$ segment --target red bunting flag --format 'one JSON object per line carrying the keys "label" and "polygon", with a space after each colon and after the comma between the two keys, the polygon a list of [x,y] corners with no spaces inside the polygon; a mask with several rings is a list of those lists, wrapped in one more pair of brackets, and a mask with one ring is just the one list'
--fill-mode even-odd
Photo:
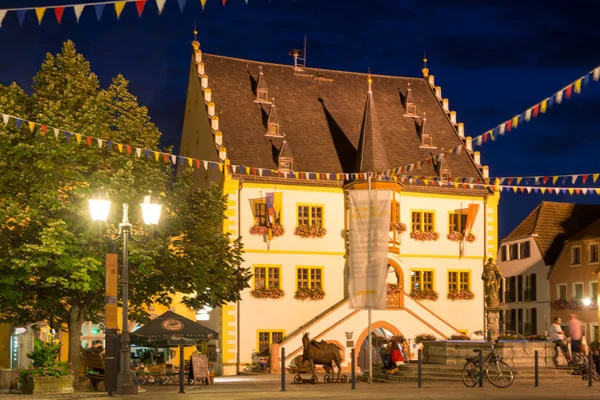
{"label": "red bunting flag", "polygon": [[537,104],[533,107],[532,111],[532,115],[535,119],[538,116],[539,112],[539,104]]}
{"label": "red bunting flag", "polygon": [[146,0],[137,0],[136,2],[136,6],[138,14],[138,15],[141,19],[144,8],[144,7],[146,3]]}
{"label": "red bunting flag", "polygon": [[488,139],[488,133],[486,132],[483,136],[483,142],[486,143]]}
{"label": "red bunting flag", "polygon": [[45,125],[41,125],[42,135],[45,136],[47,132],[47,126]]}
{"label": "red bunting flag", "polygon": [[132,147],[130,145],[126,145],[126,149],[129,156],[131,153]]}
{"label": "red bunting flag", "polygon": [[227,0],[222,0],[223,7],[224,5],[225,7]]}
{"label": "red bunting flag", "polygon": [[546,184],[549,178],[548,176],[544,176],[543,179],[543,183]]}
{"label": "red bunting flag", "polygon": [[570,98],[572,93],[573,85],[571,84],[566,88],[564,94],[565,92],[565,96],[568,100]]}
{"label": "red bunting flag", "polygon": [[582,177],[582,180],[584,184],[585,184],[588,178],[588,174],[584,174]]}
{"label": "red bunting flag", "polygon": [[508,185],[511,185],[513,181],[513,178],[508,178]]}
{"label": "red bunting flag", "polygon": [[63,6],[59,7],[56,7],[54,10],[56,18],[58,23],[61,24],[62,19],[65,7]]}
{"label": "red bunting flag", "polygon": [[197,159],[195,161],[196,164],[196,168],[199,169],[200,169],[200,161],[201,160]]}
{"label": "red bunting flag", "polygon": [[576,194],[578,195],[582,192],[581,191],[580,189],[575,189]]}
{"label": "red bunting flag", "polygon": [[94,137],[88,136],[87,135],[86,139],[88,146],[92,147],[90,146],[92,146],[93,138]]}
{"label": "red bunting flag", "polygon": [[168,158],[168,154],[164,153],[163,154],[163,159],[165,163],[168,163],[169,162]]}

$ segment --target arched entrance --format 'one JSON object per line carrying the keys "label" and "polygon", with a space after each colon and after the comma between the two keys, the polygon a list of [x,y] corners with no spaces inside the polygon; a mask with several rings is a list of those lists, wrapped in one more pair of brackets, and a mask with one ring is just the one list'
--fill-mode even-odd
{"label": "arched entrance", "polygon": [[[356,345],[356,349],[358,350],[356,364],[361,371],[368,370],[368,345],[369,341],[368,334],[368,327],[361,334],[357,340]],[[396,327],[385,321],[379,321],[372,323],[371,328],[373,333],[377,335],[390,337],[393,336],[402,336],[402,334]],[[380,358],[378,350],[373,346],[373,364],[380,362]]]}
{"label": "arched entrance", "polygon": [[386,279],[387,297],[387,304],[388,308],[403,308],[403,298],[404,277],[402,269],[398,263],[392,259],[388,259],[388,267]]}

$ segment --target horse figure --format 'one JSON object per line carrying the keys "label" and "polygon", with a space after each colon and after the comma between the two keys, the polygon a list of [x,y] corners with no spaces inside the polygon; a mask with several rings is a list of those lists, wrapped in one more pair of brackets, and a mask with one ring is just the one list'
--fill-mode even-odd
{"label": "horse figure", "polygon": [[309,340],[309,333],[307,332],[302,335],[303,349],[302,362],[307,361],[309,362],[313,377],[315,374],[315,365],[322,365],[329,368],[333,376],[333,364],[335,363],[337,370],[337,380],[340,381],[341,369],[341,360],[340,349],[335,344],[331,344],[324,341],[318,342],[314,340]]}

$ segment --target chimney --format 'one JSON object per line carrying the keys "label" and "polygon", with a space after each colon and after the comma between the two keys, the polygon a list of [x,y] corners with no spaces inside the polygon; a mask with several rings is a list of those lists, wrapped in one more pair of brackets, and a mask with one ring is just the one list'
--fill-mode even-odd
{"label": "chimney", "polygon": [[488,166],[483,166],[482,173],[483,173],[483,177],[487,179],[489,179],[489,170]]}
{"label": "chimney", "polygon": [[226,148],[222,146],[220,147],[219,148],[219,158],[222,162],[223,161],[225,160],[227,156],[226,152]]}
{"label": "chimney", "polygon": [[473,151],[472,146],[472,138],[470,137],[466,137],[466,143],[465,141],[466,147],[466,149],[470,152],[472,152]]}
{"label": "chimney", "polygon": [[464,123],[460,122],[462,123],[458,123],[458,134],[461,139],[464,139]]}
{"label": "chimney", "polygon": [[480,154],[479,150],[473,153],[473,155],[474,161],[476,165],[481,165]]}
{"label": "chimney", "polygon": [[197,70],[199,75],[201,76],[205,74],[205,66],[203,62],[198,62],[197,65]]}
{"label": "chimney", "polygon": [[211,117],[211,126],[213,131],[218,131],[219,127],[219,117],[215,115]]}
{"label": "chimney", "polygon": [[208,104],[207,108],[208,112],[208,114],[211,118],[214,114],[215,116],[215,103],[211,101]]}
{"label": "chimney", "polygon": [[302,70],[302,65],[299,66],[298,63],[298,59],[302,57],[303,56],[303,52],[301,50],[297,49],[294,49],[288,53],[289,55],[293,57],[294,61],[294,71],[298,71]]}
{"label": "chimney", "polygon": [[435,86],[434,83],[434,75],[429,75],[428,80],[429,84],[433,87]]}
{"label": "chimney", "polygon": [[435,93],[437,98],[441,99],[442,97],[442,91],[441,86],[436,86],[435,89]]}
{"label": "chimney", "polygon": [[447,112],[449,112],[449,100],[446,98],[442,100],[443,109]]}
{"label": "chimney", "polygon": [[221,146],[223,142],[223,136],[221,131],[216,131],[214,135],[215,143],[219,146]]}
{"label": "chimney", "polygon": [[207,103],[211,102],[212,92],[210,88],[205,88],[204,91],[204,99]]}
{"label": "chimney", "polygon": [[451,111],[450,114],[450,119],[453,124],[456,124],[456,111]]}
{"label": "chimney", "polygon": [[207,89],[208,87],[208,76],[205,74],[201,76],[201,86],[203,89]]}

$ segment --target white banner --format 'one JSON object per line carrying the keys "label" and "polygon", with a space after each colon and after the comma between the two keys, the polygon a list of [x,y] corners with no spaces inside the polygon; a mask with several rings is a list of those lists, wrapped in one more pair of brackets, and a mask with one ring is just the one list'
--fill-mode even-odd
{"label": "white banner", "polygon": [[357,309],[385,309],[387,305],[387,292],[386,287],[388,240],[391,209],[391,191],[373,190],[353,190],[349,192],[350,212],[349,286],[349,300],[350,308]]}

